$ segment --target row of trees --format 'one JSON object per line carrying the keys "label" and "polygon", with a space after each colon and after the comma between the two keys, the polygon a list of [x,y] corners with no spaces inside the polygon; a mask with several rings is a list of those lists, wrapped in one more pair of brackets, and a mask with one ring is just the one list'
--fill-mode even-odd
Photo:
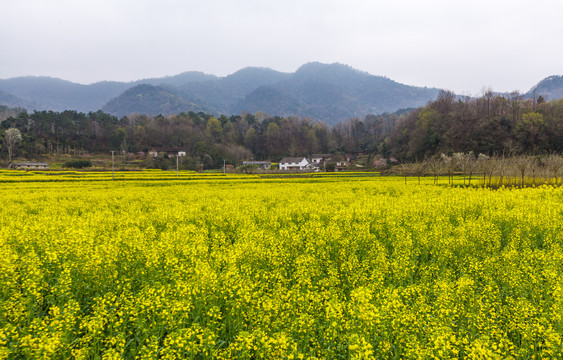
{"label": "row of trees", "polygon": [[29,114],[24,112],[1,121],[0,132],[6,157],[11,159],[13,150],[8,150],[6,132],[13,127],[20,132],[22,138],[19,142],[19,156],[33,158],[45,154],[76,154],[118,151],[124,154],[135,154],[146,151],[153,147],[182,147],[190,154],[186,162],[205,168],[221,166],[223,158],[234,164],[249,158],[276,161],[285,156],[309,155],[315,153],[365,153],[397,158],[402,162],[420,161],[440,154],[465,153],[471,151],[488,155],[531,155],[563,152],[563,99],[558,101],[527,100],[517,93],[501,97],[488,90],[478,99],[460,98],[450,92],[442,91],[436,100],[423,107],[402,113],[367,116],[363,119],[354,118],[331,127],[323,123],[296,117],[273,117],[262,113],[215,117],[210,114],[189,112],[167,117],[161,116],[131,115],[120,119],[99,111],[86,114],[73,111],[56,112],[44,111]]}
{"label": "row of trees", "polygon": [[375,152],[374,143],[369,139],[382,138],[390,132],[398,115],[367,116],[363,121],[355,119],[331,128],[326,124],[296,117],[271,117],[261,113],[227,117],[221,116],[217,118],[210,114],[189,112],[167,117],[161,116],[131,115],[120,119],[99,111],[86,114],[73,111],[56,112],[43,111],[30,114],[23,112],[2,122],[1,127],[4,133],[10,129],[16,129],[23,135],[19,145],[19,156],[32,158],[47,154],[71,154],[76,155],[116,150],[124,154],[146,152],[153,147],[177,147],[185,149],[189,155],[185,162],[196,168],[208,168],[220,166],[224,158],[233,163],[239,163],[246,158],[278,160],[285,156],[309,155],[315,153],[350,152],[360,148],[368,148]]}
{"label": "row of trees", "polygon": [[562,182],[563,170],[563,157],[555,154],[540,156],[516,156],[512,157],[496,156],[490,156],[483,154],[476,155],[472,152],[464,153],[460,152],[449,155],[442,154],[417,163],[404,164],[396,168],[406,179],[410,176],[418,177],[419,184],[421,176],[432,176],[436,184],[439,180],[439,176],[447,176],[449,184],[454,184],[454,176],[459,175],[463,177],[463,185],[471,186],[477,184],[490,187],[509,186],[520,186],[548,184],[558,185]]}

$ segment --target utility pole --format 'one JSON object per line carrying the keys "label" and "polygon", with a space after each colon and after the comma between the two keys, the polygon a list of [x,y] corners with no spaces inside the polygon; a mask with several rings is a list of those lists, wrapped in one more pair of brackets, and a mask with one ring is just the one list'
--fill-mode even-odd
{"label": "utility pole", "polygon": [[226,170],[225,159],[223,159],[223,174],[225,174]]}
{"label": "utility pole", "polygon": [[179,155],[177,153],[176,156],[176,163],[177,177],[179,176],[179,169],[178,164],[179,160],[177,159],[179,159]]}
{"label": "utility pole", "polygon": [[114,173],[114,152],[116,151],[111,151],[112,155],[112,180],[115,180]]}

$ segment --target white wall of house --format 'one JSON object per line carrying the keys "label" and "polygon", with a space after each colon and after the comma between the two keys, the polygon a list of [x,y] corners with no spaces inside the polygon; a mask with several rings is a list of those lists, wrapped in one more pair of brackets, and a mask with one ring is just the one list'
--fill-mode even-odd
{"label": "white wall of house", "polygon": [[12,163],[11,165],[10,163],[10,168],[20,169],[21,170],[40,169],[49,169],[49,165],[46,163]]}
{"label": "white wall of house", "polygon": [[302,158],[300,161],[296,162],[280,162],[279,165],[279,169],[282,170],[290,170],[294,169],[303,170],[309,163],[309,162],[306,158]]}

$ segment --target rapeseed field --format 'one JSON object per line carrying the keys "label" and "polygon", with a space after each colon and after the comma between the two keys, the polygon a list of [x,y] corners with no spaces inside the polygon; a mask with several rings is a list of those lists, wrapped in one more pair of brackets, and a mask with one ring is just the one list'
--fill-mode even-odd
{"label": "rapeseed field", "polygon": [[32,358],[47,359],[546,359],[562,359],[563,347],[563,188],[548,187],[492,190],[474,187],[453,187],[424,179],[420,185],[400,178],[363,176],[323,176],[300,178],[260,178],[256,176],[162,172],[117,175],[113,182],[110,174],[0,172],[0,359]]}

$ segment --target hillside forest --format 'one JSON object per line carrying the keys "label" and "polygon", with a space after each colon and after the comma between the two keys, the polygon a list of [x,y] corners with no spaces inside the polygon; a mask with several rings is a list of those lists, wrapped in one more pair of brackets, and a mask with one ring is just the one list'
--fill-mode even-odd
{"label": "hillside forest", "polygon": [[402,112],[353,118],[332,126],[305,118],[270,116],[262,112],[218,117],[202,112],[190,112],[167,116],[151,116],[136,114],[118,118],[101,111],[85,113],[74,111],[55,112],[51,111],[18,112],[6,107],[0,107],[0,137],[3,141],[1,157],[6,165],[8,160],[5,132],[11,128],[17,128],[22,135],[13,154],[19,158],[36,159],[53,154],[85,155],[115,151],[127,158],[141,158],[153,147],[174,147],[184,149],[188,154],[182,163],[184,168],[191,169],[219,168],[225,161],[236,166],[246,159],[279,161],[283,156],[307,156],[314,153],[346,154],[359,153],[382,157],[393,157],[402,162],[410,162],[458,152],[490,155],[537,155],[563,152],[563,100],[544,101],[541,96],[535,99],[525,99],[519,92],[501,96],[489,91],[477,98],[461,97],[447,91],[441,91],[436,99],[423,107]]}

